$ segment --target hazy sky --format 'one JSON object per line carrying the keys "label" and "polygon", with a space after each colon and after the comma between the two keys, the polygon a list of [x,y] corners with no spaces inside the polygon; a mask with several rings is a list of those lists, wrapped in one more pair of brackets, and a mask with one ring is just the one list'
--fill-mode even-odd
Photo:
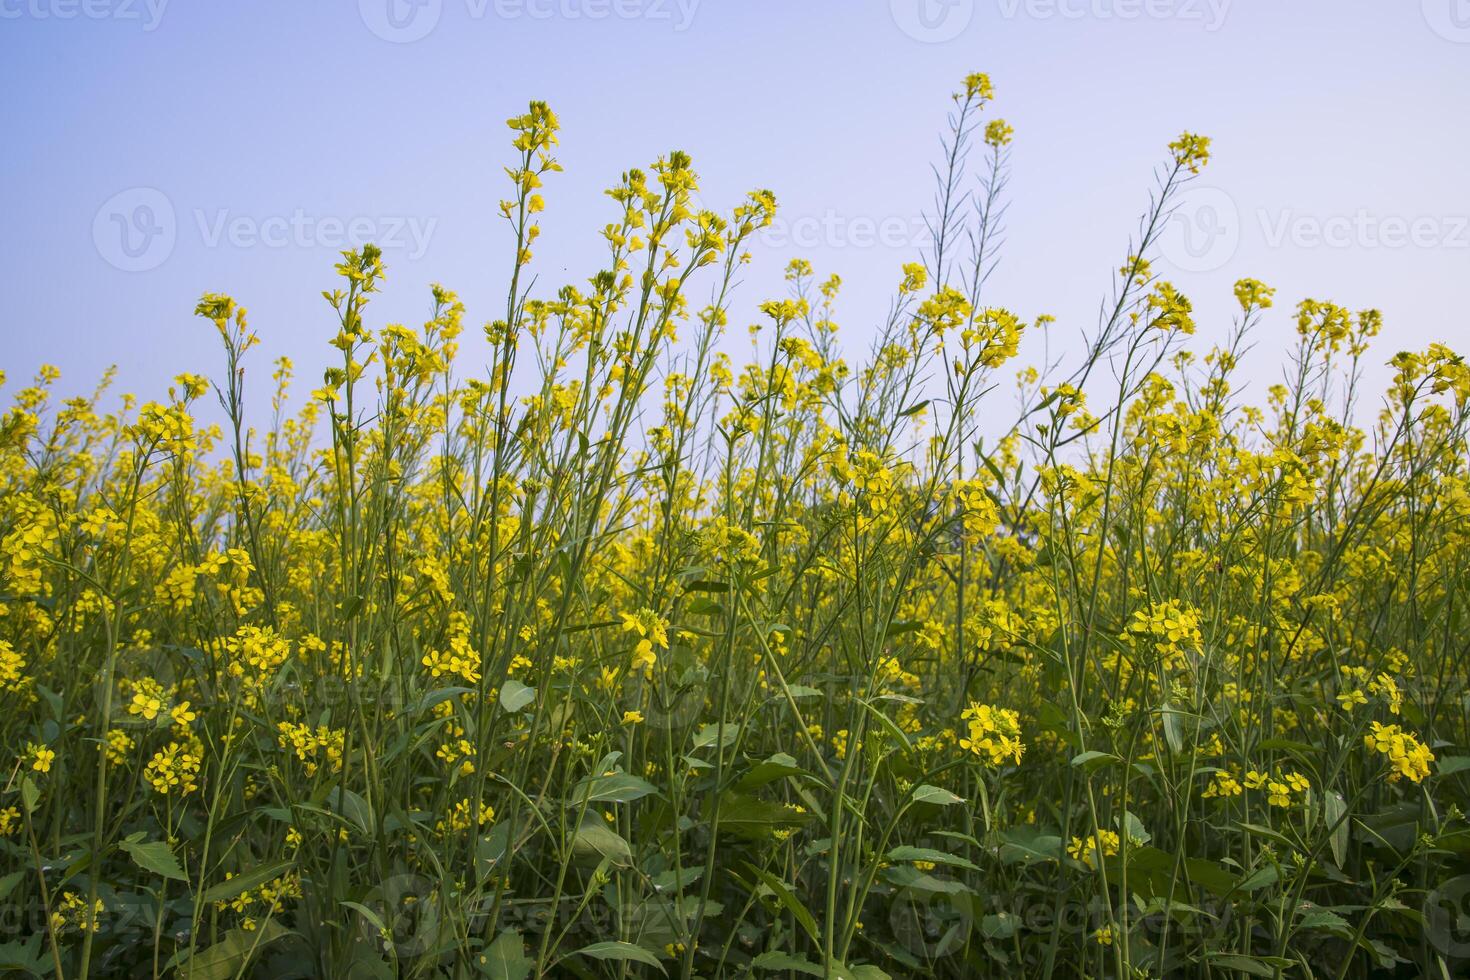
{"label": "hazy sky", "polygon": [[475,328],[501,308],[511,245],[495,212],[510,155],[504,120],[534,98],[548,100],[561,117],[563,174],[551,178],[536,268],[543,293],[590,276],[603,255],[597,231],[614,213],[602,192],[624,170],[678,147],[693,154],[707,205],[725,210],[755,186],[776,191],[783,218],[758,244],[731,326],[752,322],[758,301],[781,293],[780,269],[797,254],[847,281],[840,314],[854,354],[884,313],[900,265],[916,252],[949,95],[969,70],[989,71],[998,89],[993,111],[1016,127],[1008,241],[991,297],[1027,317],[1052,312],[1060,339],[1092,325],[1171,139],[1186,128],[1214,137],[1214,160],[1170,230],[1161,267],[1193,298],[1207,339],[1227,328],[1234,279],[1254,275],[1278,287],[1279,306],[1259,337],[1251,374],[1270,379],[1291,332],[1290,307],[1306,295],[1385,311],[1387,328],[1375,361],[1437,339],[1470,349],[1470,3],[1465,0],[304,0],[0,0],[0,201],[0,335],[10,388],[45,361],[63,369],[63,391],[81,391],[115,363],[125,389],[158,396],[174,373],[217,369],[216,337],[191,311],[201,291],[228,291],[249,307],[262,359],[288,353],[311,386],[331,352],[332,314],[322,299],[338,249],[368,237],[384,244],[390,276],[370,323],[423,321],[431,281],[459,290]]}

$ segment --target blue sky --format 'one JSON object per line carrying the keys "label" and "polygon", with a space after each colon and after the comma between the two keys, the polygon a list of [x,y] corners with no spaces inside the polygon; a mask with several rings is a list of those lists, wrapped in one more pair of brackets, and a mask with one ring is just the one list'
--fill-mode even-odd
{"label": "blue sky", "polygon": [[[707,205],[726,210],[754,186],[776,191],[782,221],[757,244],[731,327],[754,321],[756,303],[781,292],[780,269],[798,254],[846,280],[840,318],[854,356],[883,315],[901,263],[913,257],[949,95],[969,70],[989,71],[998,89],[993,111],[1016,127],[1008,239],[992,297],[1027,318],[1052,312],[1063,340],[1092,325],[1171,139],[1186,128],[1214,137],[1214,160],[1171,228],[1160,268],[1194,299],[1206,341],[1228,328],[1233,280],[1252,275],[1277,286],[1280,305],[1259,335],[1250,376],[1272,381],[1291,334],[1290,306],[1306,295],[1386,312],[1380,357],[1438,340],[1470,348],[1470,186],[1464,176],[1470,149],[1470,3],[1465,0],[354,0],[219,2],[193,0],[0,0],[0,201],[0,335],[11,384],[46,361],[62,368],[64,391],[83,391],[112,363],[124,389],[157,396],[175,373],[216,369],[216,337],[190,313],[201,291],[228,291],[249,307],[266,356],[291,355],[309,385],[328,358],[333,315],[321,298],[339,247],[367,236],[384,242],[390,277],[373,322],[422,322],[432,281],[458,290],[476,327],[501,307],[511,246],[495,213],[509,156],[505,120],[533,97],[549,101],[562,119],[561,174],[550,180],[536,269],[546,293],[592,274],[601,256],[597,231],[613,214],[602,192],[621,172],[677,147],[693,154]],[[476,368],[472,343],[460,371]]]}

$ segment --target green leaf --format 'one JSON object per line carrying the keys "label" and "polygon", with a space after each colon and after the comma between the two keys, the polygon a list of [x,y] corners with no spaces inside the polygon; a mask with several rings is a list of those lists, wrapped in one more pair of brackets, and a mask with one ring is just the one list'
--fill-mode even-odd
{"label": "green leaf", "polygon": [[788,805],[747,793],[732,790],[724,794],[720,814],[719,829],[721,833],[729,832],[751,840],[769,839],[776,830],[802,826],[812,819],[811,815]]}
{"label": "green leaf", "polygon": [[203,906],[232,899],[245,891],[254,889],[280,876],[294,867],[294,860],[287,860],[264,866],[259,866],[242,874],[236,875],[206,890],[201,899]]}
{"label": "green leaf", "polygon": [[143,843],[125,840],[119,843],[120,847],[129,854],[138,866],[168,879],[183,881],[187,880],[179,861],[166,842],[158,841]]}
{"label": "green leaf", "polygon": [[507,679],[501,686],[499,694],[499,701],[503,709],[511,713],[517,713],[535,701],[536,697],[536,690],[522,682],[514,679]]}
{"label": "green leaf", "polygon": [[609,802],[630,802],[657,793],[657,788],[645,780],[627,773],[613,773],[615,774],[586,777],[574,786],[567,806],[579,806],[586,803]]}
{"label": "green leaf", "polygon": [[1124,818],[1124,825],[1125,833],[1129,840],[1139,844],[1147,844],[1152,840],[1152,836],[1138,817],[1130,811],[1125,811]]}
{"label": "green leaf", "polygon": [[1327,909],[1317,908],[1305,913],[1298,922],[1298,928],[1306,930],[1321,930],[1333,933],[1341,938],[1348,939],[1352,938],[1353,931],[1349,923],[1337,913]]}
{"label": "green leaf", "polygon": [[579,955],[588,956],[601,960],[635,961],[656,967],[664,974],[666,971],[655,955],[647,950],[627,942],[617,941],[605,941],[592,944],[575,951],[568,955]]}
{"label": "green leaf", "polygon": [[784,905],[806,932],[813,943],[820,943],[819,932],[816,922],[811,913],[782,881],[769,872],[746,862],[745,867],[776,895],[779,901]]}
{"label": "green leaf", "polygon": [[575,833],[573,840],[573,851],[604,857],[619,865],[628,865],[632,863],[632,851],[630,845],[599,816],[588,813]]}
{"label": "green leaf", "polygon": [[35,977],[45,977],[54,976],[54,964],[51,960],[49,953],[42,954],[42,932],[36,931],[24,942],[7,942],[0,945],[0,971],[19,971]]}
{"label": "green leaf", "polygon": [[1447,756],[1439,759],[1436,763],[1437,774],[1441,776],[1449,775],[1470,768],[1470,756]]}
{"label": "green leaf", "polygon": [[1006,912],[988,914],[983,917],[981,923],[981,933],[986,939],[995,940],[1009,939],[1015,932],[1019,922],[1018,917]]}
{"label": "green leaf", "polygon": [[850,967],[833,963],[834,975],[845,980],[891,980],[890,975],[874,964],[862,964]]}
{"label": "green leaf", "polygon": [[923,784],[915,788],[912,795],[913,801],[917,803],[925,803],[943,806],[947,806],[965,802],[964,798],[958,796],[947,790],[927,784]]}
{"label": "green leaf", "polygon": [[769,951],[754,957],[750,964],[757,969],[794,971],[816,977],[825,977],[825,971],[823,967],[803,957],[779,951]]}
{"label": "green leaf", "polygon": [[247,972],[243,969],[253,956],[263,951],[268,944],[289,934],[288,930],[272,918],[251,931],[236,929],[229,930],[222,941],[195,955],[192,961],[180,967],[177,975],[183,980],[229,980]]}
{"label": "green leaf", "polygon": [[494,980],[527,980],[534,966],[534,962],[526,956],[523,942],[521,936],[513,930],[506,930],[499,935],[496,940],[487,947],[479,966],[480,970]]}
{"label": "green leaf", "polygon": [[372,836],[375,821],[370,807],[366,800],[358,793],[335,785],[328,793],[326,801],[332,812],[346,819],[356,826],[365,835]]}
{"label": "green leaf", "polygon": [[16,871],[8,874],[0,878],[0,902],[9,896],[14,889],[23,879],[25,875],[26,871]]}
{"label": "green leaf", "polygon": [[726,723],[722,725],[712,724],[703,726],[694,737],[693,748],[700,749],[715,745],[718,739],[720,748],[731,746],[740,736],[741,726],[736,724]]}
{"label": "green leaf", "polygon": [[408,713],[416,715],[428,710],[443,702],[467,693],[474,693],[474,689],[466,687],[448,687],[444,688],[437,688],[425,694]]}
{"label": "green leaf", "polygon": [[1238,970],[1253,976],[1270,977],[1277,977],[1277,969],[1296,965],[1294,961],[1276,957],[1256,957],[1237,954],[1210,954],[1207,959],[1210,965],[1217,968]]}
{"label": "green leaf", "polygon": [[1340,793],[1328,790],[1324,795],[1323,804],[1326,826],[1332,828],[1329,842],[1334,859],[1340,869],[1344,863],[1350,835],[1350,822],[1346,817],[1347,805]]}
{"label": "green leaf", "polygon": [[976,871],[980,870],[974,863],[960,856],[933,849],[909,846],[899,846],[890,850],[887,855],[888,860],[898,862],[913,862],[920,861],[962,868]]}
{"label": "green leaf", "polygon": [[754,788],[788,776],[804,775],[805,771],[800,767],[792,756],[782,753],[776,753],[753,767],[740,779],[739,784],[742,788]]}
{"label": "green leaf", "polygon": [[703,874],[703,867],[689,867],[678,870],[669,869],[653,877],[651,882],[656,892],[677,892],[699,880]]}
{"label": "green leaf", "polygon": [[1267,865],[1258,869],[1240,882],[1237,890],[1248,893],[1275,884],[1279,879],[1279,874],[1275,866]]}
{"label": "green leaf", "polygon": [[1059,859],[1062,852],[1062,841],[1059,836],[1042,834],[1036,828],[1019,828],[1012,831],[1001,832],[1003,841],[999,849],[998,855],[1003,864],[1055,861]]}
{"label": "green leaf", "polygon": [[1076,755],[1071,759],[1070,764],[1075,767],[1082,767],[1089,773],[1112,763],[1121,761],[1119,757],[1113,754],[1095,750],[1091,750]]}
{"label": "green leaf", "polygon": [[1164,732],[1171,752],[1176,755],[1182,753],[1184,746],[1184,737],[1182,717],[1188,716],[1166,703],[1162,708]]}
{"label": "green leaf", "polygon": [[1294,851],[1298,849],[1296,844],[1280,833],[1268,827],[1246,822],[1242,822],[1237,825],[1251,834],[1272,840]]}

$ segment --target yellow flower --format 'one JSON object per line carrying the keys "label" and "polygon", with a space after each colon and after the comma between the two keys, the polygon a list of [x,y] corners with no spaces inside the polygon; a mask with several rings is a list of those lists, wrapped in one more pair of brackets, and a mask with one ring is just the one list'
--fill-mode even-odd
{"label": "yellow flower", "polygon": [[1431,751],[1413,735],[1403,731],[1396,725],[1385,726],[1375,721],[1370,723],[1370,732],[1364,736],[1365,745],[1386,757],[1391,767],[1389,781],[1396,781],[1405,777],[1415,783],[1419,783],[1430,774],[1430,764],[1435,758]]}
{"label": "yellow flower", "polygon": [[197,713],[192,710],[190,702],[186,700],[181,702],[170,710],[170,716],[175,726],[180,729],[186,734],[188,729],[197,718]]}
{"label": "yellow flower", "polygon": [[198,789],[197,779],[202,765],[197,748],[192,745],[187,746],[173,741],[168,746],[156,752],[145,768],[144,778],[155,791],[166,796],[176,793],[186,795]]}
{"label": "yellow flower", "polygon": [[622,724],[627,725],[634,725],[642,723],[645,719],[641,711],[635,710],[624,711],[622,718]]}
{"label": "yellow flower", "polygon": [[1020,729],[1018,712],[973,702],[960,716],[967,721],[967,736],[960,739],[959,746],[978,756],[987,766],[998,767],[1009,761],[1019,766],[1025,748],[1019,737]]}
{"label": "yellow flower", "polygon": [[30,763],[30,768],[34,771],[48,774],[57,755],[50,747],[33,743],[27,743],[26,754]]}
{"label": "yellow flower", "polygon": [[149,721],[155,720],[163,709],[164,705],[162,699],[153,694],[141,692],[134,695],[128,709],[130,714],[138,715]]}
{"label": "yellow flower", "polygon": [[1068,854],[1075,860],[1079,860],[1090,868],[1096,868],[1099,857],[1117,856],[1121,842],[1119,836],[1115,831],[1101,830],[1085,839],[1073,837],[1068,846]]}

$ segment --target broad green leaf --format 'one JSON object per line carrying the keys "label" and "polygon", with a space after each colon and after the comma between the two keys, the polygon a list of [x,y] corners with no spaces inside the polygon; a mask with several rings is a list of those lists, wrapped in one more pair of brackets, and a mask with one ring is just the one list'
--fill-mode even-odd
{"label": "broad green leaf", "polygon": [[826,972],[823,967],[803,957],[779,951],[769,951],[754,957],[750,964],[756,969],[793,971],[816,977],[824,977]]}
{"label": "broad green leaf", "polygon": [[1124,813],[1124,829],[1129,840],[1137,844],[1147,844],[1152,840],[1152,836],[1138,817],[1130,811]]}
{"label": "broad green leaf", "polygon": [[966,802],[964,799],[947,790],[927,784],[923,784],[915,788],[912,794],[913,801],[917,803],[925,803],[943,806]]}
{"label": "broad green leaf", "polygon": [[335,785],[328,793],[326,801],[331,811],[348,820],[353,824],[365,835],[371,836],[374,830],[374,818],[370,807],[366,800],[358,793]]}
{"label": "broad green leaf", "polygon": [[757,764],[739,780],[739,785],[743,788],[754,788],[787,776],[806,774],[792,756],[782,753],[777,753]]}
{"label": "broad green leaf", "polygon": [[512,678],[505,681],[500,688],[499,699],[502,708],[511,713],[517,713],[535,701],[536,697],[536,690],[522,682]]}
{"label": "broad green leaf", "polygon": [[577,783],[568,802],[568,806],[579,806],[585,803],[612,802],[630,802],[657,793],[657,788],[645,780],[627,773],[615,773],[610,775],[587,777]]}
{"label": "broad green leaf", "polygon": [[1062,841],[1059,836],[1043,834],[1033,828],[1017,828],[1019,829],[1002,833],[1003,842],[1000,847],[998,855],[1003,864],[1055,861],[1060,858],[1062,851]]}
{"label": "broad green leaf", "polygon": [[1070,764],[1075,767],[1082,767],[1086,771],[1091,772],[1110,764],[1121,761],[1119,757],[1113,754],[1095,750],[1091,750],[1076,755],[1070,760]]}
{"label": "broad green leaf", "polygon": [[573,850],[584,854],[604,857],[620,865],[630,865],[632,858],[631,846],[599,816],[588,813],[573,837]]}
{"label": "broad green leaf", "polygon": [[1239,891],[1248,893],[1275,884],[1279,879],[1279,874],[1275,866],[1267,865],[1260,868],[1242,880],[1237,887]]}
{"label": "broad green leaf", "polygon": [[1212,968],[1238,970],[1252,976],[1277,977],[1277,967],[1285,968],[1297,965],[1295,961],[1274,957],[1256,957],[1237,954],[1208,954],[1208,962]]}
{"label": "broad green leaf", "polygon": [[1353,932],[1352,928],[1346,920],[1335,912],[1328,909],[1318,908],[1305,912],[1297,923],[1298,929],[1327,931],[1346,939],[1352,938]]}
{"label": "broad green leaf", "polygon": [[183,881],[187,880],[179,861],[166,842],[158,841],[144,843],[125,840],[119,842],[119,846],[128,853],[139,867],[168,879]]}
{"label": "broad green leaf", "polygon": [[699,749],[715,745],[718,739],[720,748],[731,746],[740,736],[741,725],[726,722],[723,726],[713,724],[703,726],[695,736],[693,743],[694,748]]}
{"label": "broad green leaf", "polygon": [[206,890],[201,898],[202,904],[207,905],[232,899],[245,891],[254,889],[282,875],[294,867],[294,859],[255,868],[227,879]]}
{"label": "broad green leaf", "polygon": [[288,930],[274,919],[269,919],[254,930],[230,929],[223,940],[195,955],[192,961],[181,965],[177,975],[183,980],[229,980],[240,975],[249,975],[244,967],[271,943],[289,934]]}
{"label": "broad green leaf", "polygon": [[513,930],[506,930],[499,935],[495,941],[486,948],[482,960],[479,964],[479,969],[493,980],[528,980],[535,963],[525,955],[524,943],[520,935]]}
{"label": "broad green leaf", "polygon": [[588,956],[601,960],[634,961],[657,967],[662,974],[667,972],[655,955],[648,950],[630,943],[619,941],[602,941],[579,949],[568,955]]}
{"label": "broad green leaf", "polygon": [[812,819],[811,814],[784,804],[732,789],[724,795],[720,814],[719,829],[721,833],[732,833],[751,840],[767,839],[778,830],[803,826]]}
{"label": "broad green leaf", "polygon": [[899,846],[890,850],[887,855],[888,860],[898,862],[925,862],[963,868],[976,871],[980,870],[974,863],[963,857],[934,849],[909,846]]}

